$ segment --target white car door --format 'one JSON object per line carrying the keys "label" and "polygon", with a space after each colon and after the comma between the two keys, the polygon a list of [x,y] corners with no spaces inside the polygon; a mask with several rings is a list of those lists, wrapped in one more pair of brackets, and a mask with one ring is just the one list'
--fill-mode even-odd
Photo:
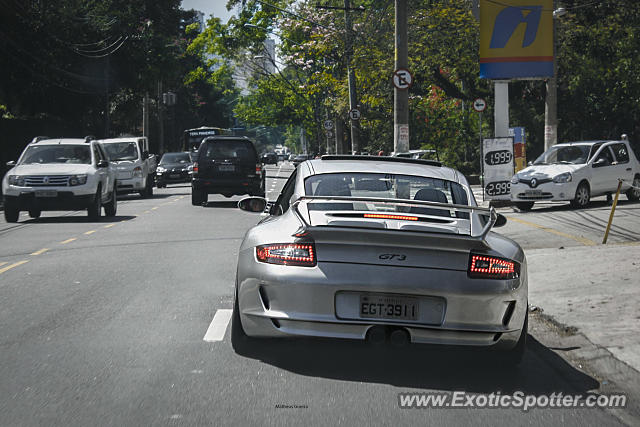
{"label": "white car door", "polygon": [[614,157],[609,145],[604,145],[596,155],[592,163],[591,195],[593,196],[600,195],[616,191],[618,180],[618,171],[616,168]]}
{"label": "white car door", "polygon": [[104,201],[107,198],[109,193],[111,183],[109,181],[109,167],[98,167],[98,165],[101,161],[106,160],[98,148],[97,143],[92,145],[93,153],[95,160],[96,172],[99,177],[99,180],[101,184],[101,196]]}
{"label": "white car door", "polygon": [[[633,181],[634,173],[629,154],[629,148],[627,144],[623,142],[619,142],[611,145],[612,150],[615,158],[614,167],[617,173],[617,177],[624,181],[622,191],[625,191]],[[617,181],[616,183],[616,190],[617,188]]]}

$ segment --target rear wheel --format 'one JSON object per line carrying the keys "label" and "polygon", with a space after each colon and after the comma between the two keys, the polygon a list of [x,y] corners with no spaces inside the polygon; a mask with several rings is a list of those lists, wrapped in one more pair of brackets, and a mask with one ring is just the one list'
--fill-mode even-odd
{"label": "rear wheel", "polygon": [[197,206],[201,205],[206,202],[207,195],[206,194],[203,190],[199,190],[194,188],[192,188],[192,205]]}
{"label": "rear wheel", "polygon": [[530,211],[534,205],[534,202],[516,202],[515,205],[520,211]]}
{"label": "rear wheel", "polygon": [[237,289],[236,292],[232,313],[231,328],[231,341],[232,347],[237,354],[247,354],[250,350],[254,341],[253,339],[246,334],[242,326],[240,318],[240,311],[238,303]]}
{"label": "rear wheel", "polygon": [[583,182],[578,185],[574,199],[571,203],[572,206],[576,208],[584,208],[588,206],[590,199],[590,191],[588,183]]}
{"label": "rear wheel", "polygon": [[145,182],[145,188],[138,194],[140,194],[142,198],[151,198],[153,195],[153,180],[152,176],[147,176],[147,178]]}
{"label": "rear wheel", "polygon": [[105,215],[109,217],[113,217],[116,215],[117,209],[117,194],[115,190],[115,186],[114,184],[114,189],[112,193],[110,201],[106,204],[104,205],[105,211]]}
{"label": "rear wheel", "polygon": [[10,223],[14,223],[18,221],[19,214],[20,212],[17,206],[10,202],[5,200],[4,211],[4,217],[6,222]]}
{"label": "rear wheel", "polygon": [[527,310],[524,322],[519,340],[514,348],[502,354],[502,360],[509,366],[515,366],[519,365],[522,361],[524,357],[526,350],[526,346],[528,331],[528,308]]}
{"label": "rear wheel", "polygon": [[101,188],[99,187],[95,195],[91,205],[87,209],[88,217],[91,219],[98,219],[101,215],[102,206],[101,197]]}
{"label": "rear wheel", "polygon": [[628,200],[632,201],[636,201],[640,200],[640,176],[636,175],[633,180],[632,187],[627,190],[626,195]]}
{"label": "rear wheel", "polygon": [[37,209],[30,209],[29,212],[29,216],[34,219],[36,219],[40,217],[41,215],[41,210]]}

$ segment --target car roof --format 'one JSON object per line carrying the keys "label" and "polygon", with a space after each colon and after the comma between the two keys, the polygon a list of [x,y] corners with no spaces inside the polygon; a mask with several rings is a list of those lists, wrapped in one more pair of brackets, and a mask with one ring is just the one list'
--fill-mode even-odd
{"label": "car roof", "polygon": [[609,140],[591,140],[587,141],[564,142],[556,144],[557,145],[593,145],[598,143],[617,142],[623,142],[625,141]]}
{"label": "car roof", "polygon": [[108,143],[127,142],[131,142],[131,141],[140,139],[145,137],[137,136],[130,136],[132,137],[127,137],[111,138],[98,140],[98,142],[103,143]]}
{"label": "car roof", "polygon": [[49,139],[43,139],[36,142],[29,143],[30,146],[51,145],[83,145],[87,144],[86,139],[76,138],[53,138]]}
{"label": "car roof", "polygon": [[351,172],[354,173],[377,173],[419,176],[442,179],[459,183],[463,183],[460,178],[461,175],[454,169],[425,162],[417,161],[410,159],[403,159],[408,161],[401,161],[402,158],[392,157],[383,157],[371,156],[371,159],[363,160],[357,158],[345,160],[321,159],[309,160],[306,162],[310,167],[311,171],[310,175]]}

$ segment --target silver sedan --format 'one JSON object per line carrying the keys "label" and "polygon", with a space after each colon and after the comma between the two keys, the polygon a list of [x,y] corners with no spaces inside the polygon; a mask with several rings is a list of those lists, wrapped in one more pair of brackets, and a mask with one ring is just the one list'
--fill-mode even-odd
{"label": "silver sedan", "polygon": [[[478,207],[466,178],[457,171],[432,161],[383,157],[351,156],[326,156],[300,164],[288,180],[275,204],[269,207],[269,214],[246,234],[239,253],[232,327],[232,343],[237,352],[260,345],[259,337],[298,337],[305,336],[364,340],[397,344],[419,343],[489,347],[499,349],[506,360],[515,364],[521,360],[526,346],[527,326],[527,265],[523,251],[517,243],[491,231],[492,227],[504,225],[506,219],[491,209]],[[239,201],[239,208],[259,213],[267,206],[264,199],[253,197]]]}

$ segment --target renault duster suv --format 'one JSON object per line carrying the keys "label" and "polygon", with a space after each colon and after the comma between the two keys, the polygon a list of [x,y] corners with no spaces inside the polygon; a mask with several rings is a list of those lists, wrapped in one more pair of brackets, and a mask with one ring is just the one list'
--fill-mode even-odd
{"label": "renault duster suv", "polygon": [[26,210],[32,218],[38,218],[43,210],[75,210],[86,209],[89,217],[94,219],[99,217],[104,206],[106,216],[116,216],[117,204],[115,172],[108,162],[107,157],[99,143],[90,137],[83,139],[44,139],[40,137],[34,139],[25,149],[17,162],[8,162],[7,166],[12,167],[5,175],[2,182],[4,202],[4,214],[6,222],[17,222],[21,210]]}
{"label": "renault duster suv", "polygon": [[265,177],[261,161],[251,140],[245,137],[233,136],[214,136],[204,139],[199,148],[197,161],[194,162],[192,184],[192,205],[200,205],[206,203],[208,198],[208,194],[221,194],[227,197],[246,194],[265,197]]}

